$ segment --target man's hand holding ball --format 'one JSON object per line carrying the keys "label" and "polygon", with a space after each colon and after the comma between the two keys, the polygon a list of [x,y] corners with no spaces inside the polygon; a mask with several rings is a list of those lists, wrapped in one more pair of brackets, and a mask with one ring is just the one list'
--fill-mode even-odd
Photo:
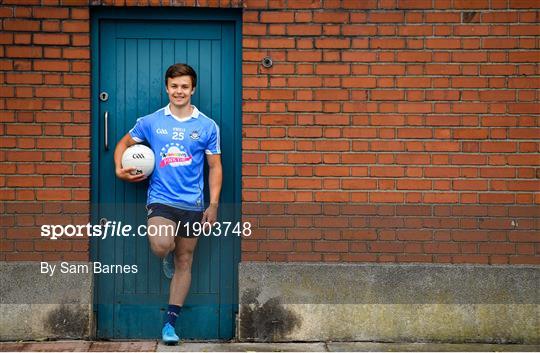
{"label": "man's hand holding ball", "polygon": [[122,168],[117,168],[115,172],[117,177],[122,180],[129,182],[139,182],[145,180],[152,173],[154,168],[155,158],[153,151],[147,146],[140,144],[136,144],[127,148],[122,155]]}

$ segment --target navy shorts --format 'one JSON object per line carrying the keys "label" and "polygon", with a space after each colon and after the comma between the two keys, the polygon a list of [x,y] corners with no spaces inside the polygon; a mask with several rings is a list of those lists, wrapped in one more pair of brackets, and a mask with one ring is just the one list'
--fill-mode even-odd
{"label": "navy shorts", "polygon": [[[184,210],[163,204],[157,203],[153,203],[146,206],[147,210],[147,218],[149,219],[153,217],[163,217],[174,222],[177,228],[176,234],[181,237],[193,237],[193,224],[202,222],[203,211],[196,211]],[[191,230],[188,234],[185,224],[189,222]]]}

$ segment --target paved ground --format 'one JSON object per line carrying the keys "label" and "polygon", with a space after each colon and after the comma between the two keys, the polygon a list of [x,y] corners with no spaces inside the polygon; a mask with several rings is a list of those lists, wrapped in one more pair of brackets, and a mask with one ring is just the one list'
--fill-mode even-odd
{"label": "paved ground", "polygon": [[0,342],[0,351],[31,351],[48,352],[52,351],[59,352],[108,352],[112,351],[125,352],[212,352],[216,351],[223,352],[279,352],[283,351],[296,352],[302,351],[307,352],[370,352],[374,351],[385,352],[414,352],[457,352],[462,351],[475,352],[479,351],[492,352],[512,352],[516,351],[527,352],[540,352],[540,345],[494,344],[461,344],[429,343],[388,343],[366,342],[325,342],[303,343],[249,343],[227,342],[184,342],[177,346],[165,346],[154,340],[150,341],[111,341],[105,342],[75,341],[30,342]]}

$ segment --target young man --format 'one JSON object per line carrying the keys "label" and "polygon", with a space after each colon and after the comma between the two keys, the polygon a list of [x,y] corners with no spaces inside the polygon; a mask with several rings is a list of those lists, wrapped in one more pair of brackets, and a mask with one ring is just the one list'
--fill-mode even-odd
{"label": "young man", "polygon": [[[136,143],[147,142],[154,152],[156,159],[155,168],[150,178],[147,203],[148,219],[148,227],[168,229],[168,233],[157,236],[148,236],[153,253],[164,259],[164,272],[167,277],[171,278],[169,302],[167,317],[162,330],[162,338],[165,344],[176,344],[179,340],[174,328],[176,320],[180,313],[191,284],[191,270],[193,255],[197,242],[197,237],[189,237],[184,226],[185,222],[216,223],[218,206],[222,182],[222,169],[220,156],[219,129],[215,122],[207,117],[191,104],[191,97],[194,93],[197,81],[196,72],[187,64],[176,64],[169,67],[165,75],[165,83],[169,101],[167,106],[151,114],[138,119],[134,127],[117,144],[114,155],[117,177],[128,182],[138,182],[146,179],[146,175],[131,175],[132,168],[123,169],[121,165],[122,155],[126,148]],[[204,211],[204,158],[205,154],[209,167],[210,204]]]}

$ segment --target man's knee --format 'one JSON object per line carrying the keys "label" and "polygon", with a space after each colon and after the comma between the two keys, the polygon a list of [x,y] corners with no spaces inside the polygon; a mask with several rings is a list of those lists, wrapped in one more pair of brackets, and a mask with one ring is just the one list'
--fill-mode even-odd
{"label": "man's knee", "polygon": [[156,216],[148,219],[147,228],[150,245],[152,252],[157,256],[162,258],[175,249],[175,238],[174,240],[175,227],[174,223],[170,220],[160,216]]}
{"label": "man's knee", "polygon": [[175,259],[175,269],[179,271],[191,271],[192,264],[193,260],[193,252],[183,252],[179,254],[178,254]]}
{"label": "man's knee", "polygon": [[174,250],[175,246],[174,242],[169,243],[161,242],[159,243],[151,243],[151,249],[154,254],[159,257],[164,258],[170,252]]}

